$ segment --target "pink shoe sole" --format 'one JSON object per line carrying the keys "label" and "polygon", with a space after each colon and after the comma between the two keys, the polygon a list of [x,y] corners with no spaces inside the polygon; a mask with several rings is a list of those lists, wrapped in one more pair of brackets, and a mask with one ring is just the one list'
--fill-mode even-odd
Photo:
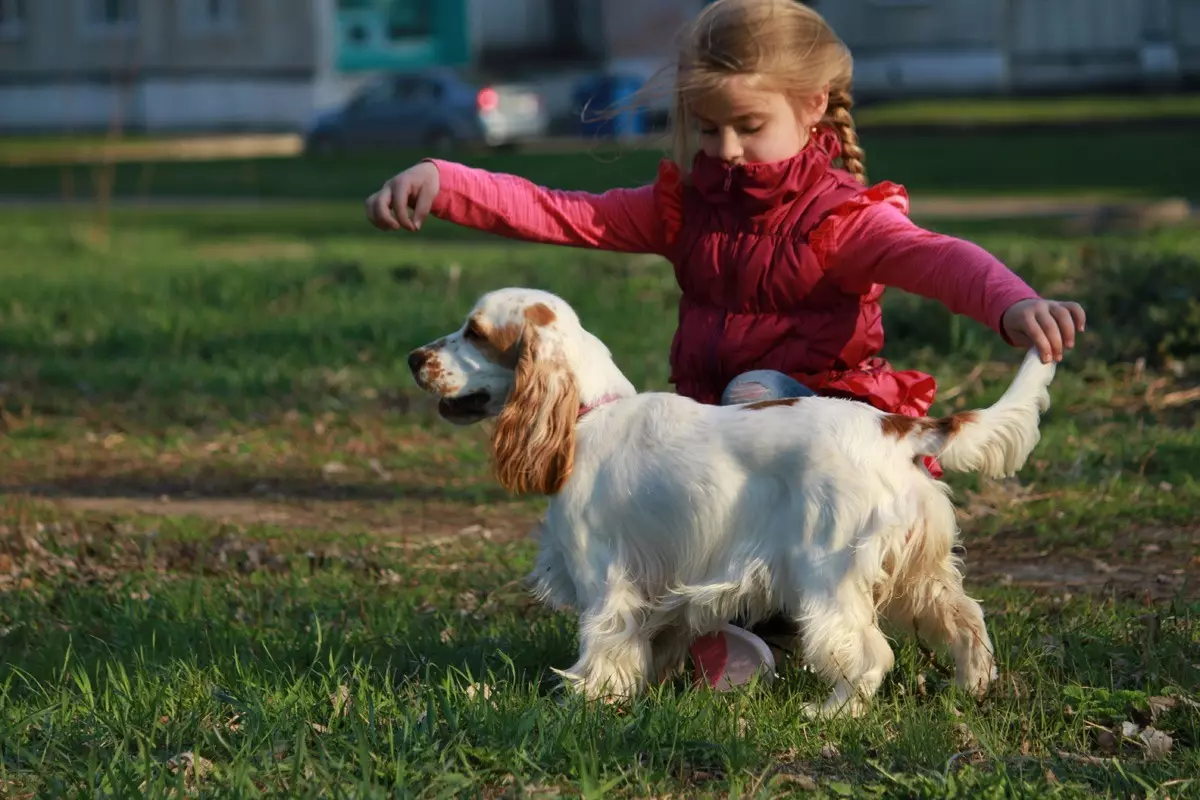
{"label": "pink shoe sole", "polygon": [[706,685],[717,691],[724,692],[749,682],[756,673],[769,681],[775,676],[775,660],[770,648],[763,640],[748,631],[727,623],[717,632],[696,638],[690,647],[695,673],[696,686]]}

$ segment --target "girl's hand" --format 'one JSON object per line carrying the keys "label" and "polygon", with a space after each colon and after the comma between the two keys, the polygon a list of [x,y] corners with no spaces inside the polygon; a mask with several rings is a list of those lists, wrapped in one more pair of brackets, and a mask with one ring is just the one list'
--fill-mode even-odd
{"label": "girl's hand", "polygon": [[1071,350],[1075,345],[1076,333],[1085,330],[1086,317],[1083,308],[1078,303],[1030,299],[1016,302],[1004,314],[1001,321],[1001,329],[1016,346],[1025,348],[1036,347],[1044,363],[1061,361],[1065,350]]}
{"label": "girl's hand", "polygon": [[366,213],[371,224],[382,230],[397,230],[402,228],[409,231],[418,231],[429,213],[439,189],[439,171],[434,163],[422,162],[400,173],[385,183],[381,189],[366,200]]}

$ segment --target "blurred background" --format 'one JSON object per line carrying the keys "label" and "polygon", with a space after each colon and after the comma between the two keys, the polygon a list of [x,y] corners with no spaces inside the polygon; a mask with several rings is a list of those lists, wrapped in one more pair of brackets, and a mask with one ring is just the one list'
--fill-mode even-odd
{"label": "blurred background", "polygon": [[[54,133],[110,128],[149,133],[286,132],[320,148],[397,144],[510,143],[555,136],[643,134],[661,107],[597,125],[580,119],[584,102],[601,111],[628,94],[665,63],[675,32],[705,4],[701,0],[0,0],[0,131]],[[1024,95],[1105,91],[1161,93],[1193,86],[1200,80],[1200,0],[818,0],[814,2],[857,56],[856,91],[863,105],[921,97]],[[296,137],[259,141],[258,148],[277,153],[302,146]]]}

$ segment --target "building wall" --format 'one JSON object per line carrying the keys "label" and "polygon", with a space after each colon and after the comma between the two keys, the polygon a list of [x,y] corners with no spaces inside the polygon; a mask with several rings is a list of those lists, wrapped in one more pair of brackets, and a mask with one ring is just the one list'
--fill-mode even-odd
{"label": "building wall", "polygon": [[1200,13],[1200,0],[817,0],[816,5],[856,54],[856,83],[861,94],[886,96],[922,93],[1064,90],[1121,85],[1168,85],[1184,76],[1200,74]]}
{"label": "building wall", "polygon": [[311,0],[235,0],[236,14],[229,25],[203,29],[189,24],[186,5],[196,0],[139,0],[137,25],[122,29],[100,29],[86,21],[86,0],[40,0],[25,3],[27,17],[20,35],[0,42],[0,127],[15,129],[100,128],[119,120],[124,127],[148,129],[195,128],[280,128],[303,124],[313,110],[312,86],[317,64],[317,35]]}

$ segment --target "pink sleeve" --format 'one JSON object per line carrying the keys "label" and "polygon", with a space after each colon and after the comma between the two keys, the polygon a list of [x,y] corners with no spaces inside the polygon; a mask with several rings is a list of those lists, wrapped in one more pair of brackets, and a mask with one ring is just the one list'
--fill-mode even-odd
{"label": "pink sleeve", "polygon": [[895,205],[884,202],[866,206],[846,216],[830,217],[821,226],[832,225],[832,229],[825,232],[826,270],[845,290],[864,292],[873,283],[894,287],[942,302],[954,313],[968,316],[1005,336],[1000,326],[1003,315],[1015,302],[1039,297],[1036,292],[992,255],[975,244],[949,236],[928,231],[916,225]]}
{"label": "pink sleeve", "polygon": [[441,160],[431,160],[439,169],[440,187],[431,211],[436,217],[464,226],[511,238],[527,241],[625,252],[662,254],[666,246],[652,185],[631,189],[617,188],[598,195],[579,191],[562,191],[546,189],[518,176],[495,173]]}

